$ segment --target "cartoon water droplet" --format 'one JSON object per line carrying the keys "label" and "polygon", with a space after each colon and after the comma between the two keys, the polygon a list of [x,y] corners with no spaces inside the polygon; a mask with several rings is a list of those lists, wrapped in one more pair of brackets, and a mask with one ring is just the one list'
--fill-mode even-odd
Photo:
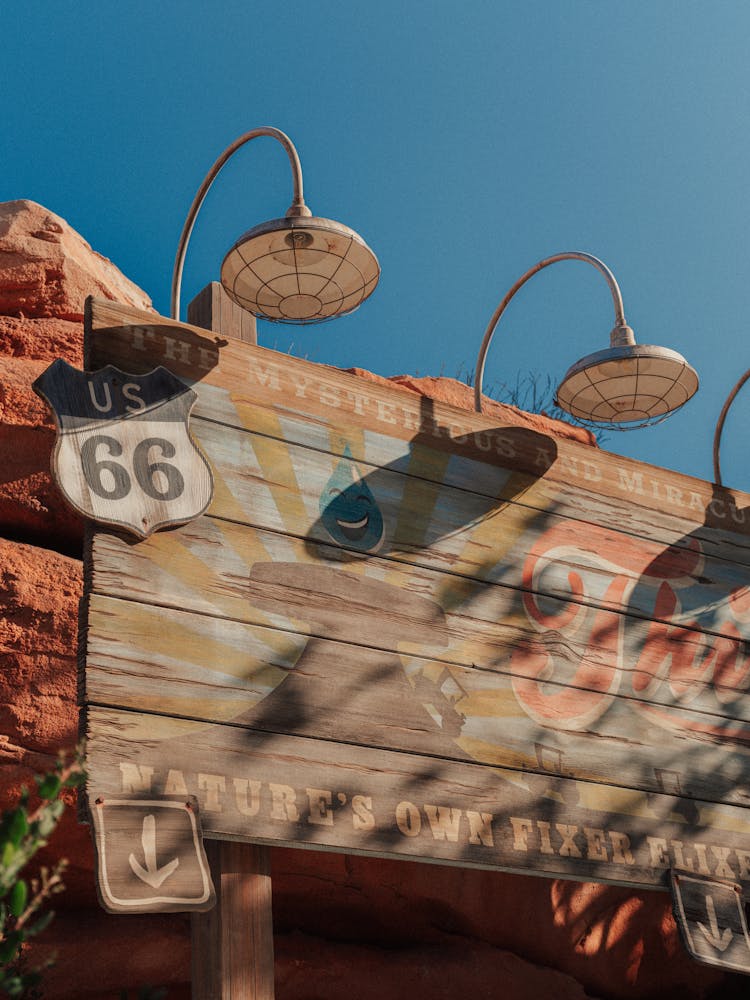
{"label": "cartoon water droplet", "polygon": [[384,530],[383,517],[372,492],[360,476],[348,445],[346,445],[343,457],[336,467],[320,498],[320,507],[322,523],[333,540],[340,544],[365,552],[376,551],[382,543]]}

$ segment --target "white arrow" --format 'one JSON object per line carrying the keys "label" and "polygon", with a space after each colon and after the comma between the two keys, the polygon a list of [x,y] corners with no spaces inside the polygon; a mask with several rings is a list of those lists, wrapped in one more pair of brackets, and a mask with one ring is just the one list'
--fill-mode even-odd
{"label": "white arrow", "polygon": [[166,879],[172,874],[179,864],[179,858],[175,858],[160,868],[157,866],[156,853],[156,826],[154,814],[149,814],[143,819],[142,836],[142,844],[146,866],[145,869],[131,852],[129,859],[130,866],[137,877],[155,889],[159,888]]}
{"label": "white arrow", "polygon": [[697,926],[701,931],[710,945],[721,952],[725,951],[729,944],[733,936],[732,930],[728,927],[721,933],[720,932],[716,915],[715,906],[712,896],[707,895],[706,900],[707,913],[710,926],[710,932],[701,922],[697,922]]}

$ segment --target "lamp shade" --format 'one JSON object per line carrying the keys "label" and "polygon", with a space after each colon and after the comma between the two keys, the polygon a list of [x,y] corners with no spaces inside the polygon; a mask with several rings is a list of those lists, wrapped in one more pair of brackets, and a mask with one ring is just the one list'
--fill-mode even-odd
{"label": "lamp shade", "polygon": [[698,374],[678,352],[658,346],[631,344],[614,347],[585,356],[568,370],[557,391],[557,404],[580,421],[604,424],[620,429],[657,422],[686,403],[698,389]]}
{"label": "lamp shade", "polygon": [[331,220],[309,216],[288,216],[258,225],[244,234],[225,256],[221,269],[221,282],[230,297],[243,308],[261,318],[282,323],[309,324],[321,322],[353,311],[373,292],[380,276],[380,269],[376,256],[359,235],[345,225]]}

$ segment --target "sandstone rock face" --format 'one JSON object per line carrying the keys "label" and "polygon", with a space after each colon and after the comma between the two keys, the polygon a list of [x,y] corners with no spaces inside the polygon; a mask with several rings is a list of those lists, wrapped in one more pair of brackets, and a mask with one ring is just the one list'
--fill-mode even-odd
{"label": "sandstone rock face", "polygon": [[[624,888],[397,861],[308,852],[273,849],[274,922],[278,932],[299,930],[333,940],[376,946],[383,949],[414,949],[425,957],[459,945],[467,953],[465,995],[504,1000],[506,995],[489,973],[500,953],[514,953],[550,972],[554,968],[582,986],[588,995],[610,1000],[617,998],[681,998],[687,1000],[710,997],[721,986],[725,1000],[731,997],[729,979],[718,970],[691,962],[679,941],[668,893],[638,892]],[[441,1000],[456,996],[447,985],[458,986],[446,973],[444,993],[438,985],[425,998]],[[567,996],[552,977],[538,997]],[[475,968],[468,957],[495,953],[495,959]]]}
{"label": "sandstone rock face", "polygon": [[150,299],[108,260],[91,249],[88,243],[60,217],[31,201],[19,200],[0,204],[0,315],[22,318],[53,318],[76,322],[82,320],[85,297],[95,295],[146,309],[150,308]]}
{"label": "sandstone rock face", "polygon": [[516,955],[476,941],[453,941],[431,946],[402,947],[388,950],[346,942],[330,942],[298,933],[276,938],[276,1000],[315,1000],[343,995],[342,985],[346,981],[348,994],[358,1000],[440,1000],[458,997],[470,997],[485,1000],[540,1000],[547,997],[556,1000],[586,1000],[587,995],[580,983],[561,973],[534,965]]}
{"label": "sandstone rock face", "polygon": [[[60,747],[74,744],[77,738],[75,713],[70,710],[75,701],[77,618],[77,605],[82,589],[80,562],[54,552],[0,539],[0,604],[3,614],[0,620],[0,647],[3,653],[3,668],[0,674],[0,750],[4,763],[25,761],[37,765],[47,765]],[[6,784],[0,791],[5,796],[8,790]]]}
{"label": "sandstone rock face", "polygon": [[49,459],[54,440],[54,423],[46,408],[31,390],[32,381],[58,356],[82,368],[82,320],[86,296],[96,295],[150,310],[150,299],[104,257],[94,251],[63,219],[32,201],[19,200],[0,204],[0,453],[4,459],[0,468],[0,535],[29,540],[70,553],[80,552],[82,521],[61,502],[49,475]]}
{"label": "sandstone rock face", "polygon": [[74,321],[56,318],[27,319],[11,316],[0,315],[0,355],[4,358],[17,358],[40,360],[50,363],[58,357],[63,357],[73,364],[82,367],[82,349],[81,324],[79,320]]}
{"label": "sandstone rock face", "polygon": [[[486,1000],[677,998],[688,1000],[738,996],[746,983],[690,961],[679,942],[667,894],[419,864],[273,849],[277,1000],[455,1000],[456,995]],[[15,800],[22,783],[48,766],[60,747],[71,747],[77,739],[76,676],[77,614],[82,588],[80,520],[66,510],[47,473],[55,433],[49,414],[29,386],[56,356],[81,366],[83,300],[86,294],[105,295],[144,309],[149,300],[58,217],[29,201],[0,206],[0,350],[0,808]],[[68,856],[67,891],[55,901],[59,916],[37,943],[32,961],[57,952],[57,965],[46,974],[44,1000],[119,1000],[122,990],[134,991],[148,984],[168,986],[168,1000],[190,998],[190,919],[183,915],[114,917],[103,914],[95,898],[90,834],[70,808],[40,862]],[[402,389],[473,409],[473,393],[454,380],[396,377]],[[501,420],[590,443],[588,433],[490,402],[486,411]]]}
{"label": "sandstone rock face", "polygon": [[50,361],[0,356],[0,453],[2,457],[0,468],[0,532],[8,537],[33,540],[39,544],[72,554],[80,555],[83,526],[81,518],[63,502],[51,478],[50,459],[55,441],[54,420],[46,406],[31,388],[33,382],[48,366]]}

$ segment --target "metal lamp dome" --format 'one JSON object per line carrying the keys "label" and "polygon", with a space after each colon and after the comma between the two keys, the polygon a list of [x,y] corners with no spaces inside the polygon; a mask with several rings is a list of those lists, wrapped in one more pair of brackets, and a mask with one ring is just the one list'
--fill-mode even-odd
{"label": "metal lamp dome", "polygon": [[502,314],[515,294],[532,276],[551,264],[568,259],[582,260],[595,266],[608,282],[615,309],[615,325],[610,334],[610,348],[587,355],[569,368],[557,390],[555,402],[581,424],[614,430],[634,429],[659,422],[684,405],[697,391],[699,383],[697,373],[678,352],[664,347],[636,344],[633,332],[625,320],[621,293],[613,274],[601,260],[585,252],[569,251],[545,258],[524,274],[508,292],[496,310],[487,328],[479,353],[475,374],[475,410],[482,413],[482,381],[487,351]]}
{"label": "metal lamp dome", "polygon": [[243,134],[223,152],[207,174],[193,201],[181,234],[173,272],[171,310],[173,319],[179,319],[181,279],[187,247],[198,212],[212,183],[228,159],[247,142],[260,136],[270,136],[280,142],[288,155],[293,177],[294,191],[292,204],[283,217],[255,226],[238,239],[226,255],[221,268],[221,282],[228,295],[240,306],[258,317],[275,322],[302,324],[318,323],[352,312],[374,291],[381,273],[375,254],[355,231],[338,222],[313,216],[304,201],[302,173],[297,151],[288,136],[276,128],[263,126]]}
{"label": "metal lamp dome", "polygon": [[221,269],[221,282],[229,296],[239,305],[260,318],[283,323],[308,324],[317,323],[352,312],[372,293],[379,279],[380,271],[377,258],[361,237],[353,230],[337,221],[310,216],[288,216],[253,227],[240,238],[225,256]]}

